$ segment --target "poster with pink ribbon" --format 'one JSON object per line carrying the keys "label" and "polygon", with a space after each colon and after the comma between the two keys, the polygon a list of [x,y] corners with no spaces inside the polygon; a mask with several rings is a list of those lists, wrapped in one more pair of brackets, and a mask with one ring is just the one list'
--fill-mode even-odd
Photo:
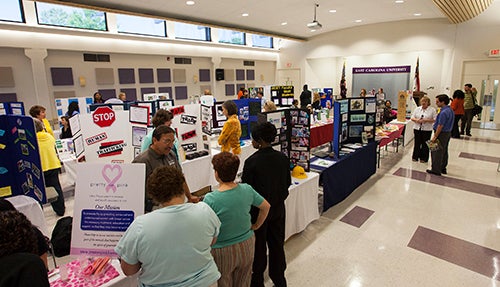
{"label": "poster with pink ribbon", "polygon": [[145,164],[87,163],[77,164],[76,171],[78,175],[75,188],[75,193],[71,248],[71,255],[102,256],[116,256],[114,248],[128,227],[137,216],[143,214],[144,206],[145,186]]}

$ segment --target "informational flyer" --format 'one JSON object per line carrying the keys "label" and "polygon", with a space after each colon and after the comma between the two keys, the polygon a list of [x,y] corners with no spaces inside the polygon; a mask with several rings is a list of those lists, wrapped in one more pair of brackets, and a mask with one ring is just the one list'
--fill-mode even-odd
{"label": "informational flyer", "polygon": [[143,215],[144,206],[145,164],[85,163],[76,165],[77,178],[75,192],[74,209],[72,230],[71,249],[70,254],[75,255],[98,256],[116,256],[114,248],[128,227],[138,215]]}

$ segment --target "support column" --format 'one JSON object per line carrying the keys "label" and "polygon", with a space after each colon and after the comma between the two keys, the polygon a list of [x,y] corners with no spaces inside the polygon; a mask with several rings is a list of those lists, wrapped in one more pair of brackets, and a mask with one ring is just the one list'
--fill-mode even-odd
{"label": "support column", "polygon": [[25,49],[25,55],[30,58],[31,62],[35,92],[33,99],[35,103],[29,103],[30,105],[25,107],[28,111],[31,105],[37,104],[41,105],[46,107],[47,119],[50,121],[56,118],[55,105],[49,94],[48,80],[49,78],[47,74],[44,60],[48,54],[46,49]]}

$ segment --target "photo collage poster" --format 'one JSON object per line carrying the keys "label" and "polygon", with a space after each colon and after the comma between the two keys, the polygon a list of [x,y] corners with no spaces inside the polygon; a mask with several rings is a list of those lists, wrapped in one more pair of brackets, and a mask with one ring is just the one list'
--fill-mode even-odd
{"label": "photo collage poster", "polygon": [[342,145],[354,143],[362,143],[364,144],[375,140],[375,127],[377,120],[377,101],[375,97],[355,97],[341,100],[334,102],[334,123],[333,152],[338,156]]}
{"label": "photo collage poster", "polygon": [[212,129],[222,129],[227,119],[226,117],[223,113],[222,105],[224,102],[222,101],[218,101],[211,107],[212,111]]}
{"label": "photo collage poster", "polygon": [[214,134],[212,129],[213,125],[212,110],[212,106],[201,105],[201,118],[202,132],[205,134],[210,135]]}
{"label": "photo collage poster", "polygon": [[275,125],[278,133],[274,142],[272,143],[275,148],[279,147],[280,151],[289,157],[292,167],[298,165],[302,166],[308,172],[310,168],[310,115],[306,111],[298,109],[287,109],[264,113],[259,116],[259,122],[267,121]]}
{"label": "photo collage poster", "polygon": [[25,195],[33,198],[42,204],[46,203],[45,187],[43,174],[34,124],[33,118],[28,116],[8,115],[0,115],[0,197],[7,197],[19,195]]}
{"label": "photo collage poster", "polygon": [[196,158],[210,155],[210,140],[207,134],[202,132],[201,105],[199,104],[190,104],[186,105],[174,106],[170,110],[174,115],[172,122],[172,127],[176,132],[177,137],[180,146],[183,150],[185,154],[185,158],[181,157],[181,161],[191,160]]}

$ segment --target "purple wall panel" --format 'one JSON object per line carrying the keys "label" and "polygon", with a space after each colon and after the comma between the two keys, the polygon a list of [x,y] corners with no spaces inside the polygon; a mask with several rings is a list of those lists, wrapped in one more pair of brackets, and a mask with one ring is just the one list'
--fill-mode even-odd
{"label": "purple wall panel", "polygon": [[170,83],[171,81],[171,70],[169,69],[157,69],[157,74],[158,82],[161,83]]}
{"label": "purple wall panel", "polygon": [[17,102],[17,94],[15,93],[0,93],[0,102]]}
{"label": "purple wall panel", "polygon": [[111,98],[115,98],[117,97],[115,89],[98,89],[99,93],[101,94],[104,101]]}
{"label": "purple wall panel", "polygon": [[118,69],[119,83],[122,84],[134,84],[135,82],[135,76],[134,69],[132,68],[120,68]]}
{"label": "purple wall panel", "polygon": [[52,81],[53,86],[73,86],[74,84],[72,69],[72,68],[68,67],[70,68],[50,68],[51,71]]}
{"label": "purple wall panel", "polygon": [[178,87],[175,87],[175,99],[180,100],[186,99],[188,98],[187,87],[188,86],[182,86]]}
{"label": "purple wall panel", "polygon": [[225,87],[225,95],[228,96],[232,96],[236,95],[235,90],[235,85],[233,84],[226,84]]}
{"label": "purple wall panel", "polygon": [[255,79],[255,71],[253,70],[246,70],[246,73],[247,81],[254,81]]}
{"label": "purple wall panel", "polygon": [[245,70],[236,69],[236,80],[238,81],[245,80]]}
{"label": "purple wall panel", "polygon": [[172,91],[172,87],[159,87],[158,92],[161,93],[168,93],[171,99],[174,99]]}
{"label": "purple wall panel", "polygon": [[200,69],[199,72],[199,81],[202,82],[210,82],[210,70],[208,69]]}
{"label": "purple wall panel", "polygon": [[137,100],[137,90],[134,88],[122,88],[124,89],[120,89],[120,91],[125,93],[126,95],[127,101],[133,101]]}
{"label": "purple wall panel", "polygon": [[141,88],[141,92],[140,97],[142,101],[142,99],[144,94],[156,93],[156,89],[153,87],[151,88]]}
{"label": "purple wall panel", "polygon": [[144,68],[140,69],[138,69],[139,75],[139,82],[142,83],[154,83],[153,73],[153,69],[149,68],[148,69]]}

